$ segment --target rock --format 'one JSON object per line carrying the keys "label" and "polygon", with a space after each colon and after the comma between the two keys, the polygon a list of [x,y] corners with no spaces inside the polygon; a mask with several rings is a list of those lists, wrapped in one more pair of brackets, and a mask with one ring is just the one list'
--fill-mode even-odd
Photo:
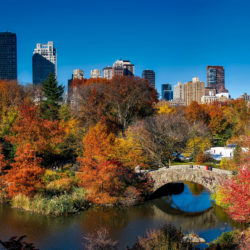
{"label": "rock", "polygon": [[136,166],[134,170],[136,174],[137,173],[140,173],[141,172],[141,168],[138,164],[138,166]]}
{"label": "rock", "polygon": [[197,236],[193,234],[187,234],[189,235],[185,235],[182,240],[183,240],[183,242],[198,243],[204,243],[206,242],[205,239],[201,238],[197,235]]}

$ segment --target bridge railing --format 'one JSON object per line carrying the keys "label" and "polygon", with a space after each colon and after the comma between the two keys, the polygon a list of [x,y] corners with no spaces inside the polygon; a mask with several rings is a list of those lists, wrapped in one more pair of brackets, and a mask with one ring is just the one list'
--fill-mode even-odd
{"label": "bridge railing", "polygon": [[210,169],[212,170],[207,170],[207,166],[201,165],[194,165],[188,164],[190,165],[172,165],[168,167],[164,167],[154,170],[145,170],[139,169],[135,170],[136,172],[145,173],[156,171],[160,171],[170,169],[194,169],[207,171],[211,171],[219,174],[232,175],[233,175],[233,172],[228,170],[226,170],[215,168]]}

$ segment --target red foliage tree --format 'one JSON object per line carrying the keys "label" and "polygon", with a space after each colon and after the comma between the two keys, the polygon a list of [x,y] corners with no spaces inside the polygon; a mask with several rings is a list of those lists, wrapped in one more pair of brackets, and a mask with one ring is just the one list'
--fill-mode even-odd
{"label": "red foliage tree", "polygon": [[228,206],[227,211],[230,216],[235,220],[241,222],[248,223],[250,220],[250,168],[249,164],[243,166],[236,177],[230,180],[225,183],[224,188],[225,197],[223,201],[224,202],[229,205]]}
{"label": "red foliage tree", "polygon": [[16,153],[15,162],[11,164],[12,168],[9,170],[5,176],[5,180],[7,184],[7,190],[10,197],[16,196],[17,194],[21,193],[28,196],[33,196],[42,184],[42,177],[44,173],[44,169],[40,166],[42,159],[36,156],[36,152],[32,149],[31,145],[27,144],[27,145],[18,147]]}
{"label": "red foliage tree", "polygon": [[15,144],[18,146],[30,144],[33,149],[39,154],[40,154],[46,151],[53,152],[57,144],[63,141],[64,131],[60,126],[59,121],[54,121],[43,119],[41,116],[39,108],[30,104],[27,102],[19,107],[19,116],[12,128],[12,135],[5,138],[13,144]]}

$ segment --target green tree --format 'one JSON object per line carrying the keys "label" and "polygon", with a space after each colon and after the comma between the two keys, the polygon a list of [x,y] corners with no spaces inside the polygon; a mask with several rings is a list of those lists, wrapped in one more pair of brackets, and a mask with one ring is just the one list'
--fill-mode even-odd
{"label": "green tree", "polygon": [[64,87],[58,85],[56,80],[54,74],[50,74],[48,78],[42,85],[42,89],[44,93],[45,100],[42,101],[42,110],[44,117],[44,118],[52,120],[54,120],[58,118],[59,111],[60,105],[61,100],[62,102],[62,95],[64,91]]}

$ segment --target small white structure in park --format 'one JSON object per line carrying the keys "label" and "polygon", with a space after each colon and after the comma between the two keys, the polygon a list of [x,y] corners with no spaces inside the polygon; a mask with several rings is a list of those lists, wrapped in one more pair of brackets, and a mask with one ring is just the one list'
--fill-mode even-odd
{"label": "small white structure in park", "polygon": [[213,147],[208,150],[204,153],[209,154],[211,155],[213,159],[220,161],[223,158],[229,158],[229,159],[233,158],[235,147],[235,145],[231,146],[232,145],[229,145],[225,147]]}

